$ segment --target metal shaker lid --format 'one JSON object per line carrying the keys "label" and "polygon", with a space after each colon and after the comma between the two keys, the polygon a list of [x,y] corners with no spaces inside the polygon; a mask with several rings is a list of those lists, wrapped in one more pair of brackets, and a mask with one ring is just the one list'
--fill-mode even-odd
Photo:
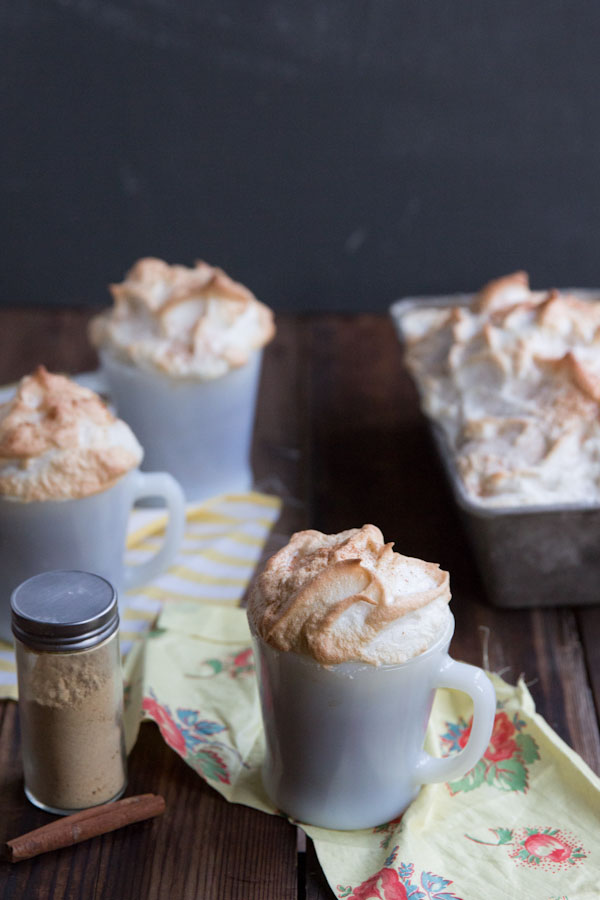
{"label": "metal shaker lid", "polygon": [[119,621],[116,591],[107,580],[97,575],[81,571],[57,570],[42,573],[31,577],[16,588],[11,597],[12,631],[16,638],[32,649],[53,652],[64,652],[88,649],[102,642],[118,628]]}

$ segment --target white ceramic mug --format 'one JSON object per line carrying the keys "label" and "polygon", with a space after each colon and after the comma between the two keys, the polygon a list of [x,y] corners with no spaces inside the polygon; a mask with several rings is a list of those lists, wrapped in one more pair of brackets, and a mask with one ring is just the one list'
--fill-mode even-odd
{"label": "white ceramic mug", "polygon": [[[153,579],[173,562],[183,538],[185,523],[185,502],[181,489],[173,477],[165,473],[143,473],[133,469],[106,490],[82,498],[25,502],[0,496],[0,639],[12,641],[10,607],[10,594],[24,580],[43,571],[59,569],[74,569],[87,571],[105,577],[118,590],[134,589]],[[138,499],[162,496],[167,505],[168,519],[163,544],[154,556],[141,565],[124,566],[124,558],[128,521],[132,506]]]}
{"label": "white ceramic mug", "polygon": [[260,351],[254,353],[246,364],[214,379],[180,378],[143,369],[116,359],[109,351],[100,351],[100,357],[103,374],[119,416],[129,424],[144,448],[143,468],[169,471],[180,482],[188,501],[199,501],[221,494],[247,491],[252,485],[250,453],[262,355]]}
{"label": "white ceramic mug", "polygon": [[[492,731],[496,706],[494,688],[482,669],[452,660],[447,652],[454,628],[453,617],[446,632],[431,649],[403,664],[375,666],[354,662],[326,667],[307,656],[276,650],[257,636],[253,637],[266,741],[266,755],[262,772],[265,789],[276,807],[300,822],[335,829],[371,828],[396,818],[405,810],[425,783],[454,780],[470,770],[485,753]],[[435,692],[438,687],[454,688],[470,695],[474,704],[473,726],[467,745],[458,755],[443,759],[432,757],[422,749]]]}

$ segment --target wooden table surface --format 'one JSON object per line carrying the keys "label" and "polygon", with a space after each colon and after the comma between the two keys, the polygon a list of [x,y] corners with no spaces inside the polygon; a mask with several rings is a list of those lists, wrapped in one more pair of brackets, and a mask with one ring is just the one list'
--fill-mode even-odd
{"label": "wooden table surface", "polygon": [[[474,562],[427,435],[413,389],[405,373],[390,320],[371,315],[279,316],[277,337],[265,354],[253,458],[258,488],[280,494],[286,505],[269,547],[278,548],[292,531],[308,526],[331,533],[368,522],[376,523],[401,552],[440,563],[451,575],[456,632],[452,647],[454,657],[489,667],[513,682],[523,673],[541,714],[596,772],[600,772],[600,607],[507,611],[487,605]],[[168,805],[164,817],[14,866],[0,863],[0,897],[25,900],[75,898],[199,900],[279,900],[333,898],[311,846],[286,820],[227,803],[164,744],[154,724],[144,724],[130,759],[129,794],[152,791],[163,794]],[[17,379],[42,361],[50,370],[74,373],[95,368],[97,359],[84,338],[89,311],[0,310],[0,384]],[[23,794],[16,703],[0,703],[0,842],[50,821],[51,817],[27,803]]]}

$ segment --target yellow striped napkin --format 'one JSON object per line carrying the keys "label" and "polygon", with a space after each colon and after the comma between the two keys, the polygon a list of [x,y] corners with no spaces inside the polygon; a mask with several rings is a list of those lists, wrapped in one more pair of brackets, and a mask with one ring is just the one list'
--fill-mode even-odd
{"label": "yellow striped napkin", "polygon": [[[222,496],[187,508],[187,525],[183,544],[175,564],[162,575],[143,588],[123,595],[120,599],[121,625],[121,647],[128,686],[125,693],[132,690],[133,673],[139,662],[143,640],[164,604],[174,601],[194,605],[201,603],[229,606],[239,605],[258,561],[269,533],[279,515],[281,504],[278,498],[255,492]],[[166,517],[160,510],[142,509],[133,511],[131,515],[126,563],[139,564],[155,552],[161,541]],[[13,648],[8,644],[0,642],[0,699],[17,699],[16,669]],[[131,722],[130,746],[136,723]],[[130,708],[135,712],[137,703],[129,703]]]}

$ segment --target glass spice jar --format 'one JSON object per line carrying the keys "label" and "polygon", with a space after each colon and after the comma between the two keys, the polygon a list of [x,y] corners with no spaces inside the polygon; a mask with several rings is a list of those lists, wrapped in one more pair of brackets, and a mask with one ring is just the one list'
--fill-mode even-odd
{"label": "glass spice jar", "polygon": [[118,634],[119,621],[116,592],[110,583],[99,576],[85,572],[60,570],[39,574],[22,583],[13,593],[11,599],[12,629],[15,636],[25,792],[29,800],[38,807],[57,814],[66,814],[117,799],[126,787],[126,760],[123,715],[123,691]]}

